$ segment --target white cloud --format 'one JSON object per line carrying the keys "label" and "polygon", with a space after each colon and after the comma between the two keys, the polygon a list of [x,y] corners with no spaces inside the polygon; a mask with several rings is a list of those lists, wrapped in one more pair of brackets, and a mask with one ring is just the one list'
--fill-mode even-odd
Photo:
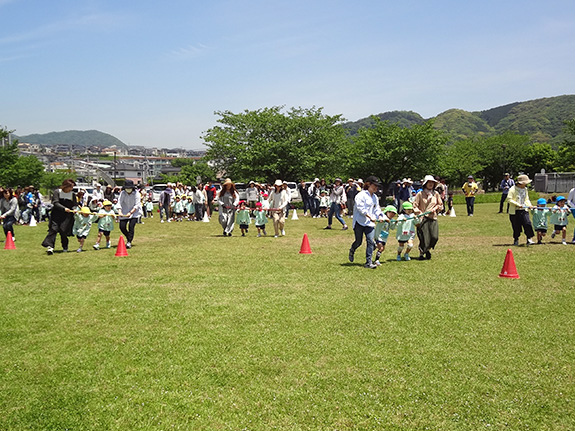
{"label": "white cloud", "polygon": [[179,61],[197,58],[210,48],[209,47],[200,43],[192,44],[185,47],[178,48],[171,51],[166,55],[173,60],[179,60]]}
{"label": "white cloud", "polygon": [[[42,40],[66,32],[73,30],[105,30],[122,26],[128,21],[126,16],[110,14],[89,14],[54,22],[41,26],[29,31],[0,38],[0,45],[16,43],[33,40]],[[0,0],[0,6],[4,2],[11,0]]]}

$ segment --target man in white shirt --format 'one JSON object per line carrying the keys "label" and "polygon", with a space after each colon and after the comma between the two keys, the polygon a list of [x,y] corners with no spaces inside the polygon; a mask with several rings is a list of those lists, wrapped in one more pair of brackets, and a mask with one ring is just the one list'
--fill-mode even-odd
{"label": "man in white shirt", "polygon": [[353,221],[353,228],[355,236],[355,241],[353,242],[349,251],[349,258],[350,262],[354,262],[354,254],[357,248],[361,246],[364,234],[366,238],[366,259],[365,268],[374,269],[378,267],[372,262],[372,256],[375,245],[374,237],[375,229],[375,222],[379,221],[383,221],[383,214],[380,207],[378,197],[376,193],[380,186],[378,178],[370,175],[365,181],[364,189],[356,195],[354,208]]}

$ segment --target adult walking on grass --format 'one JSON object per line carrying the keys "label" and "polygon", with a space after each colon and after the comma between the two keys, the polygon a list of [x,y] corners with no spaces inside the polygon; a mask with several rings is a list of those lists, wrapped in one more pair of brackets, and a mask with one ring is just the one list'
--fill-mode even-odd
{"label": "adult walking on grass", "polygon": [[467,215],[472,217],[474,213],[474,208],[475,196],[478,190],[478,187],[472,175],[468,175],[468,181],[462,186],[462,190],[464,191],[466,203],[467,211]]}
{"label": "adult walking on grass", "polygon": [[281,234],[283,237],[285,234],[285,209],[289,202],[287,194],[288,193],[283,187],[283,182],[279,179],[274,182],[274,187],[270,194],[268,199],[273,220],[275,234],[273,236],[277,238]]}
{"label": "adult walking on grass", "polygon": [[346,204],[347,208],[347,214],[350,218],[353,216],[354,204],[356,195],[362,190],[355,182],[353,178],[349,178],[345,191],[347,202]]}
{"label": "adult walking on grass", "polygon": [[8,189],[3,189],[0,198],[0,219],[2,220],[4,233],[6,237],[10,231],[13,239],[15,238],[14,233],[13,225],[16,221],[16,218],[18,210],[18,201],[13,192],[13,188],[6,188]]}
{"label": "adult walking on grass", "polygon": [[119,196],[118,202],[121,209],[121,212],[119,220],[119,225],[121,232],[126,236],[126,248],[131,248],[135,232],[135,226],[142,215],[142,211],[140,195],[141,194],[134,189],[134,182],[131,180],[126,180]]}
{"label": "adult walking on grass", "polygon": [[[514,180],[510,178],[510,174],[509,173],[505,173],[504,175],[504,179],[500,182],[500,187],[502,194],[500,201],[499,214],[503,213],[503,208],[504,204],[507,199],[510,188],[515,185]],[[507,213],[509,213],[509,203],[507,203]]]}
{"label": "adult walking on grass", "polygon": [[344,220],[341,216],[342,209],[346,202],[346,194],[340,178],[336,178],[330,192],[330,209],[328,215],[328,225],[324,229],[332,230],[332,222],[334,216],[342,225],[343,230],[349,229]]}
{"label": "adult walking on grass", "polygon": [[379,221],[383,222],[383,214],[380,207],[378,197],[376,193],[381,184],[375,176],[371,176],[365,179],[364,189],[356,195],[355,201],[353,219],[353,227],[355,239],[350,248],[348,257],[350,262],[354,262],[354,255],[356,250],[361,246],[364,235],[366,240],[366,261],[364,265],[365,268],[374,269],[378,267],[373,263],[372,258],[375,245],[374,237],[375,229],[375,223]]}
{"label": "adult walking on grass", "polygon": [[61,187],[53,192],[52,202],[53,206],[51,211],[49,220],[48,233],[41,245],[45,247],[48,255],[53,255],[56,237],[60,233],[61,244],[64,252],[68,252],[69,236],[72,236],[72,232],[74,221],[74,214],[72,210],[78,203],[76,195],[73,191],[73,187],[77,184],[71,179],[65,179],[62,184]]}
{"label": "adult walking on grass", "polygon": [[431,259],[431,255],[430,250],[434,248],[438,241],[438,237],[439,233],[437,217],[438,213],[444,208],[440,194],[435,189],[438,183],[433,176],[428,175],[423,179],[422,190],[418,192],[413,203],[413,207],[415,214],[428,213],[422,219],[420,223],[417,227],[417,234],[419,241],[419,249],[420,255],[419,260]]}
{"label": "adult walking on grass", "polygon": [[234,228],[236,208],[239,202],[239,194],[236,189],[235,185],[228,177],[223,184],[218,197],[219,213],[219,221],[223,229],[223,236],[231,236]]}
{"label": "adult walking on grass", "polygon": [[310,209],[310,212],[313,218],[319,218],[319,212],[320,190],[320,180],[317,178],[315,178],[312,184],[308,188],[308,193]]}
{"label": "adult walking on grass", "polygon": [[510,205],[509,210],[509,217],[513,231],[514,246],[518,246],[522,231],[524,232],[527,238],[527,245],[531,245],[534,244],[533,238],[534,232],[528,210],[532,206],[528,194],[526,187],[531,181],[527,175],[519,175],[515,184],[509,190],[507,201]]}

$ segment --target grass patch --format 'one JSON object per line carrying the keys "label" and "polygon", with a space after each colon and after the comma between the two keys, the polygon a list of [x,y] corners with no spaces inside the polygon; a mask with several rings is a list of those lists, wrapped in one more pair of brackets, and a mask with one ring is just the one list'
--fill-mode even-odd
{"label": "grass patch", "polygon": [[[347,251],[354,235],[351,231],[322,231],[326,221],[303,218],[286,223],[286,238],[255,238],[255,228],[245,237],[223,238],[218,223],[160,223],[157,217],[137,226],[134,246],[126,258],[114,258],[114,249],[46,256],[40,246],[47,225],[17,228],[17,251],[0,250],[5,269],[0,291],[0,429],[135,429],[291,429],[431,429],[454,430],[501,429],[570,430],[574,428],[575,300],[573,273],[575,247],[554,242],[542,246],[513,248],[520,280],[497,278],[512,240],[508,216],[497,214],[498,204],[477,205],[475,218],[464,217],[465,207],[456,205],[457,218],[440,217],[440,241],[431,261],[393,262],[396,242],[392,239],[384,255],[386,261],[377,271],[361,268],[363,247],[356,254],[357,264],[347,263]],[[304,232],[309,236],[313,255],[298,254]],[[91,248],[96,231],[85,242]],[[119,229],[112,232],[116,245]]]}

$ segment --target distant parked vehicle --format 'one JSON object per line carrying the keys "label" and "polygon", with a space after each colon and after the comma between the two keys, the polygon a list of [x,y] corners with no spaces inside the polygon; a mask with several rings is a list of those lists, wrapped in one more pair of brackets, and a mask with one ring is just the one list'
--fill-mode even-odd
{"label": "distant parked vehicle", "polygon": [[157,203],[159,202],[160,194],[167,188],[167,184],[156,184],[151,187],[152,197],[152,201],[153,203]]}
{"label": "distant parked vehicle", "polygon": [[239,199],[242,200],[246,201],[247,199],[247,189],[248,185],[244,183],[235,183],[236,190],[238,191]]}
{"label": "distant parked vehicle", "polygon": [[73,187],[73,192],[76,193],[80,190],[85,190],[87,195],[90,196],[91,196],[94,190],[94,187],[90,185],[80,183]]}
{"label": "distant parked vehicle", "polygon": [[287,182],[288,189],[290,190],[291,196],[291,201],[301,201],[301,197],[299,191],[297,187],[297,183],[293,182]]}

